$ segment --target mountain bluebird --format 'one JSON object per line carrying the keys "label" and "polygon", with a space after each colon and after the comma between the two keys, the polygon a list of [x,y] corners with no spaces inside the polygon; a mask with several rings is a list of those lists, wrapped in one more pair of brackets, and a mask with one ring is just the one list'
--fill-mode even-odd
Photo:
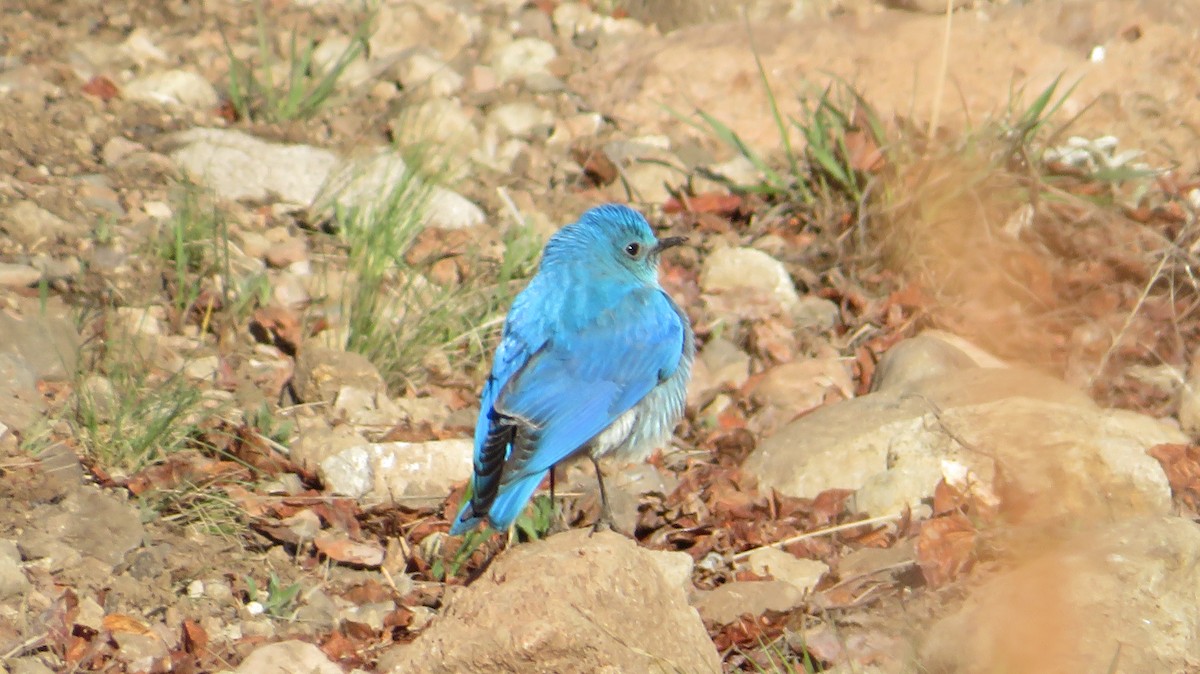
{"label": "mountain bluebird", "polygon": [[608,204],[590,210],[551,237],[544,249],[538,272],[512,303],[490,374],[484,386],[476,428],[472,495],[457,515],[450,534],[462,534],[486,519],[494,529],[505,531],[520,514],[547,473],[560,461],[585,452],[595,465],[603,513],[596,526],[613,526],[597,458],[610,454],[630,461],[641,460],[670,436],[682,413],[695,350],[690,321],[660,286],[656,273],[661,252],[686,240],[682,237],[657,239],[643,216],[632,208]]}

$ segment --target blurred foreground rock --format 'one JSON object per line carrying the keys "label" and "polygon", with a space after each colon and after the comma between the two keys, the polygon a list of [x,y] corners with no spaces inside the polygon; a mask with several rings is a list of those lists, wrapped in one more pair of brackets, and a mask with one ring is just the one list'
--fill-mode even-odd
{"label": "blurred foreground rock", "polygon": [[962,609],[933,625],[923,649],[923,670],[948,674],[998,674],[1002,672],[1037,672],[1045,674],[1104,672],[1119,674],[1193,671],[1200,656],[1200,567],[1200,525],[1182,518],[1165,517],[1130,521],[1082,533],[1053,550],[989,580],[973,591]]}
{"label": "blurred foreground rock", "polygon": [[505,551],[478,581],[450,596],[442,616],[411,645],[398,647],[381,657],[380,670],[406,674],[498,671],[532,673],[652,672],[656,671],[700,673],[721,671],[718,656],[695,610],[688,605],[682,588],[665,578],[652,554],[621,535],[576,530]]}
{"label": "blurred foreground rock", "polygon": [[972,358],[955,356],[952,367],[934,361],[923,348],[907,350],[921,356],[918,369],[899,364],[887,371],[889,383],[880,390],[861,397],[826,406],[783,427],[760,444],[744,465],[765,485],[792,496],[812,497],[829,488],[856,489],[855,509],[873,515],[896,513],[908,506],[920,511],[947,469],[947,462],[964,466],[1000,496],[1007,511],[1018,518],[1048,519],[1102,513],[1105,518],[1168,513],[1171,506],[1169,486],[1160,465],[1145,452],[1155,445],[1188,441],[1178,429],[1145,415],[1127,411],[1101,409],[1083,394],[1065,383],[1034,372],[1011,369],[964,367]]}

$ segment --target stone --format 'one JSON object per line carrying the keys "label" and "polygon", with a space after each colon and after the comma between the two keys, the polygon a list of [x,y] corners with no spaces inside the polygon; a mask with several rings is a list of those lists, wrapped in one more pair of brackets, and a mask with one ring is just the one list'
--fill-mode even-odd
{"label": "stone", "polygon": [[1182,429],[1192,438],[1200,440],[1200,348],[1193,355],[1186,379],[1178,389],[1178,409],[1177,416]]}
{"label": "stone", "polygon": [[791,309],[791,316],[795,327],[797,331],[807,330],[812,332],[823,333],[832,329],[837,323],[840,317],[840,309],[837,304],[827,299],[812,295],[803,295]]}
{"label": "stone", "polygon": [[713,384],[721,386],[729,386],[735,389],[740,388],[750,377],[750,356],[728,340],[719,337],[708,340],[698,355],[699,359],[703,361]]}
{"label": "stone", "polygon": [[551,61],[557,57],[557,51],[553,45],[541,39],[530,37],[517,39],[498,49],[492,58],[491,65],[500,83],[515,79],[523,79],[531,75],[547,73],[547,68]]}
{"label": "stone", "polygon": [[107,493],[92,489],[80,489],[69,494],[59,503],[43,505],[34,512],[31,520],[34,524],[20,542],[26,557],[32,559],[48,559],[51,565],[71,559],[71,552],[91,557],[112,568],[123,562],[126,554],[142,544],[144,531],[137,508]]}
{"label": "stone", "polygon": [[27,200],[18,202],[9,208],[0,219],[0,227],[16,242],[28,248],[34,248],[48,241],[63,238],[70,238],[81,234],[81,229],[32,202]]}
{"label": "stone", "polygon": [[42,277],[42,272],[35,268],[24,264],[0,263],[0,287],[9,288],[22,288],[27,287],[39,281]]}
{"label": "stone", "polygon": [[450,61],[473,41],[481,26],[478,17],[468,16],[447,3],[421,2],[385,3],[378,8],[374,29],[370,38],[370,52],[373,59],[385,60],[415,47],[430,47],[437,51],[442,59]]}
{"label": "stone", "polygon": [[341,160],[332,152],[307,145],[270,143],[240,131],[199,127],[173,134],[168,143],[178,148],[169,154],[177,164],[195,180],[212,189],[219,197],[233,201],[242,200],[259,201],[274,197],[293,204],[308,205],[316,198],[327,178]]}
{"label": "stone", "polygon": [[917,336],[903,340],[892,347],[881,358],[872,381],[871,391],[895,390],[900,391],[908,390],[914,384],[926,378],[977,367],[1008,367],[1003,362],[962,339],[943,331],[929,330]]}
{"label": "stone", "polygon": [[506,136],[523,138],[542,137],[548,136],[550,131],[553,127],[555,119],[551,111],[541,108],[531,103],[521,102],[513,102],[498,106],[490,111],[488,115],[488,122],[496,127]]}
{"label": "stone", "polygon": [[0,601],[7,601],[14,598],[21,598],[30,588],[30,583],[24,574],[21,556],[16,544],[10,540],[0,539]]}
{"label": "stone", "polygon": [[795,497],[812,497],[829,488],[861,490],[859,508],[873,515],[888,514],[904,503],[914,507],[930,496],[941,477],[942,460],[960,462],[1003,499],[1003,506],[1014,518],[1061,519],[1102,513],[1107,518],[1169,512],[1171,496],[1162,469],[1145,452],[1156,444],[1186,442],[1180,431],[1147,416],[1120,410],[1101,410],[1081,393],[1052,378],[1020,370],[976,368],[923,379],[906,393],[880,392],[825,406],[791,423],[760,443],[743,466],[758,477],[761,485]]}
{"label": "stone", "polygon": [[1200,568],[1200,526],[1184,518],[1160,517],[1109,523],[1086,529],[973,588],[964,606],[933,625],[920,649],[920,671],[984,674],[995,672],[1110,672],[1117,674],[1186,671],[1196,663],[1196,645],[1200,639]]}
{"label": "stone", "polygon": [[81,338],[72,322],[55,307],[43,312],[34,305],[27,306],[28,312],[23,316],[0,310],[0,354],[10,354],[27,367],[36,380],[64,381],[75,375]]}
{"label": "stone", "polygon": [[203,77],[191,71],[175,69],[147,74],[133,80],[124,86],[122,93],[123,97],[130,100],[146,101],[166,105],[179,106],[194,110],[211,110],[216,108],[220,101],[215,88]]}
{"label": "stone", "polygon": [[356,353],[336,350],[313,344],[302,345],[298,353],[293,384],[302,401],[308,403],[333,401],[344,386],[373,391],[386,391],[386,384],[376,368],[366,357]]}
{"label": "stone", "polygon": [[776,580],[783,581],[794,587],[802,593],[806,594],[812,591],[825,573],[829,572],[829,567],[824,563],[816,560],[799,558],[783,550],[772,547],[756,549],[747,556],[746,561],[751,570],[758,575],[770,575]]}
{"label": "stone", "polygon": [[781,580],[767,581],[735,581],[726,583],[711,591],[698,593],[693,604],[705,620],[721,625],[737,622],[742,615],[756,617],[767,611],[787,612],[802,605],[804,601],[804,593],[788,582]]}
{"label": "stone", "polygon": [[354,58],[347,58],[356,49],[355,42],[351,37],[334,33],[321,40],[312,53],[312,63],[316,71],[324,76],[340,64],[341,70],[335,85],[338,90],[345,91],[355,89],[370,81],[374,74],[361,49]]}
{"label": "stone", "polygon": [[571,674],[598,672],[721,672],[718,655],[696,611],[687,605],[683,590],[662,576],[653,552],[639,548],[634,542],[616,533],[575,530],[504,550],[478,580],[448,596],[442,614],[410,645],[396,647],[380,658],[379,671],[438,674],[468,671],[486,671]]}
{"label": "stone", "polygon": [[343,674],[343,669],[327,657],[316,645],[296,640],[288,640],[260,646],[250,653],[233,672],[241,674]]}
{"label": "stone", "polygon": [[473,441],[469,439],[452,439],[422,442],[365,443],[348,447],[326,457],[318,465],[325,486],[331,492],[352,497],[389,502],[399,500],[410,502],[422,498],[441,500],[456,485],[469,478],[473,469]]}
{"label": "stone", "polygon": [[398,63],[399,78],[406,91],[414,91],[423,96],[432,99],[446,100],[461,91],[464,85],[464,78],[449,65],[435,55],[422,51],[416,51]]}
{"label": "stone", "polygon": [[767,371],[751,390],[752,396],[762,404],[780,410],[788,419],[821,406],[830,395],[842,400],[854,397],[854,386],[849,369],[849,364],[836,357],[797,360],[776,366]]}
{"label": "stone", "polygon": [[792,280],[783,264],[764,252],[751,248],[726,247],[715,250],[705,259],[700,278],[701,289],[707,293],[720,293],[743,288],[753,289],[771,297],[784,309],[790,309],[800,300]]}

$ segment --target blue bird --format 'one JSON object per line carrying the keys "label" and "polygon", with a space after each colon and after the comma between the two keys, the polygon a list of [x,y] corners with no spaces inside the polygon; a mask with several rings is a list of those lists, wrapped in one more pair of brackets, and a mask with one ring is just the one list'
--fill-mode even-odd
{"label": "blue bird", "polygon": [[560,461],[585,452],[595,466],[603,509],[596,527],[613,526],[597,458],[610,454],[630,461],[641,460],[670,436],[684,409],[685,391],[695,353],[694,339],[688,318],[659,285],[657,267],[661,252],[685,241],[685,237],[656,238],[644,216],[629,207],[610,204],[587,210],[578,221],[563,228],[546,243],[537,273],[513,302],[481,396],[481,407],[474,434],[475,449],[472,497],[460,508],[450,533],[457,536],[485,521],[501,532],[512,525],[548,472]]}

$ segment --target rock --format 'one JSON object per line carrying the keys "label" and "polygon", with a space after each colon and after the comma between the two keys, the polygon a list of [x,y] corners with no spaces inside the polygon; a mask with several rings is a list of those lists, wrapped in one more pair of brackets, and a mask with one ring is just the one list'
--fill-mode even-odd
{"label": "rock", "polygon": [[276,268],[285,268],[295,263],[308,259],[307,242],[302,238],[291,238],[270,246],[264,253],[264,257],[268,264]]}
{"label": "rock", "polygon": [[933,625],[921,650],[921,670],[965,674],[1000,672],[1112,672],[1116,674],[1187,671],[1196,661],[1196,645],[1200,639],[1200,568],[1194,562],[1200,558],[1200,527],[1184,518],[1165,517],[1133,520],[1084,532],[1005,573],[990,578],[972,591],[964,607]]}
{"label": "rock", "polygon": [[395,648],[381,658],[379,671],[447,674],[466,671],[495,671],[568,674],[589,672],[720,672],[719,658],[695,610],[687,605],[683,591],[663,577],[653,554],[619,534],[576,530],[505,550],[477,581],[448,597],[444,611],[412,644]]}
{"label": "rock", "polygon": [[22,431],[31,427],[40,420],[44,409],[44,404],[38,391],[36,377],[30,365],[18,355],[0,352],[0,423],[7,427]]}
{"label": "rock", "polygon": [[748,380],[750,373],[750,356],[728,340],[718,337],[708,341],[700,351],[699,359],[703,361],[708,371],[712,384],[720,386],[729,386],[736,389],[741,387]]}
{"label": "rock", "polygon": [[194,179],[212,189],[219,197],[230,200],[264,200],[273,195],[288,203],[310,205],[332,171],[339,163],[339,158],[332,152],[306,145],[289,145],[269,143],[239,131],[210,128],[194,128],[171,135],[170,143],[178,147],[169,156]]}
{"label": "rock", "polygon": [[42,278],[42,272],[28,265],[7,263],[0,263],[0,287],[9,288],[22,288],[27,287],[38,281]]}
{"label": "rock", "polygon": [[234,671],[238,674],[343,674],[343,668],[330,660],[316,645],[296,640],[290,640],[260,646],[248,655]]}
{"label": "rock", "polygon": [[82,234],[82,228],[69,223],[58,216],[42,208],[31,201],[20,201],[8,208],[0,222],[0,227],[16,242],[28,248],[34,248],[48,241],[74,237]]}
{"label": "rock", "polygon": [[201,76],[190,71],[175,69],[144,75],[126,84],[122,91],[123,97],[130,100],[146,101],[166,105],[174,105],[196,110],[213,110],[219,105],[219,97],[214,87]]}
{"label": "rock", "polygon": [[101,150],[100,155],[101,159],[105,166],[111,167],[115,167],[128,157],[136,153],[146,151],[147,148],[142,144],[119,136],[115,136],[104,143]]}
{"label": "rock", "polygon": [[341,70],[336,82],[336,89],[343,91],[352,90],[370,81],[374,75],[361,49],[353,59],[348,58],[352,51],[356,49],[355,42],[348,36],[334,33],[321,40],[312,53],[312,63],[315,71],[323,76],[329,73],[340,64]]}
{"label": "rock", "polygon": [[760,403],[777,411],[784,422],[789,421],[799,415],[821,406],[832,396],[834,400],[854,398],[854,384],[849,373],[849,364],[836,357],[797,360],[773,367],[751,388],[751,393]]}
{"label": "rock", "polygon": [[1156,444],[1186,442],[1182,434],[1157,420],[1122,410],[1100,410],[1087,397],[1056,380],[1029,372],[978,368],[922,379],[907,393],[879,392],[823,407],[793,422],[762,442],[745,462],[745,468],[759,477],[761,485],[795,497],[812,497],[829,487],[861,490],[859,508],[873,515],[885,514],[905,505],[919,506],[941,478],[941,460],[957,461],[971,470],[1004,501],[1003,507],[1014,517],[1054,518],[1102,513],[1108,518],[1169,511],[1170,495],[1162,469],[1144,452]]}
{"label": "rock", "polygon": [[553,45],[541,39],[527,37],[516,39],[497,50],[492,59],[491,64],[500,83],[515,79],[523,79],[533,75],[548,74],[547,67],[557,55],[557,51]]}
{"label": "rock", "polygon": [[711,591],[699,593],[693,604],[705,620],[721,625],[737,622],[742,615],[756,617],[769,610],[774,611],[786,612],[801,606],[804,601],[804,593],[790,583],[780,580],[771,581],[735,581],[724,584]]}
{"label": "rock", "polygon": [[694,560],[688,553],[680,551],[656,550],[647,550],[652,556],[653,560],[657,565],[669,587],[674,588],[678,587],[686,593],[692,591],[692,575],[694,568]]}
{"label": "rock", "polygon": [[763,252],[752,248],[727,247],[715,250],[705,259],[700,278],[701,289],[707,293],[720,293],[738,289],[751,289],[770,296],[783,308],[790,310],[799,300],[793,281],[782,263]]}
{"label": "rock", "polygon": [[318,466],[327,491],[356,498],[390,501],[404,497],[407,502],[423,497],[438,500],[443,499],[453,486],[469,478],[472,472],[473,441],[467,438],[414,443],[404,442],[369,443],[348,447],[322,460]]}
{"label": "rock", "polygon": [[54,674],[54,670],[47,666],[34,656],[22,658],[14,658],[7,662],[6,665],[10,674]]}
{"label": "rock", "polygon": [[[683,174],[673,166],[654,162],[644,162],[638,161],[624,171],[624,178],[633,194],[638,201],[650,204],[661,204],[672,196],[671,188],[678,185],[684,178]],[[613,189],[624,190],[624,186],[619,183],[614,183]]]}
{"label": "rock", "polygon": [[406,109],[392,124],[400,143],[414,144],[424,142],[443,147],[453,156],[476,148],[479,144],[479,133],[467,108],[457,100],[446,98],[434,98],[421,101]]}
{"label": "rock", "polygon": [[446,230],[464,229],[483,225],[486,221],[486,216],[480,207],[462,196],[452,191],[438,187],[433,193],[427,205],[426,222],[428,226]]}
{"label": "rock", "polygon": [[837,323],[840,316],[840,310],[837,304],[829,300],[812,295],[805,295],[791,308],[791,314],[795,327],[798,331],[807,330],[812,332],[821,333],[831,330]]}
{"label": "rock", "polygon": [[391,210],[398,206],[411,208],[421,206],[425,208],[424,225],[444,229],[458,229],[483,224],[486,216],[479,207],[460,195],[440,186],[434,186],[426,190],[406,177],[407,166],[398,153],[385,150],[344,162],[332,174],[313,200],[312,210],[319,214],[329,215],[335,203],[345,209],[367,209],[366,218],[375,219],[369,212],[376,209]]}
{"label": "rock", "polygon": [[1178,419],[1183,430],[1194,439],[1200,439],[1200,348],[1192,356],[1192,360],[1185,382],[1179,387],[1178,400]]}
{"label": "rock", "polygon": [[9,354],[26,365],[36,380],[63,381],[76,374],[79,347],[81,339],[72,321],[67,318],[57,305],[53,305],[43,313],[34,303],[26,307],[28,312],[21,316],[0,310],[0,354]]}
{"label": "rock", "polygon": [[386,384],[376,368],[366,357],[356,353],[337,350],[307,343],[299,350],[293,382],[296,392],[304,402],[332,402],[344,386],[375,392],[386,391]]}
{"label": "rock", "polygon": [[130,671],[148,672],[167,671],[171,668],[171,656],[167,645],[148,626],[140,625],[146,631],[112,630],[111,634],[116,646],[116,659],[124,663]]}
{"label": "rock", "polygon": [[30,583],[24,574],[21,556],[16,544],[9,540],[0,539],[0,601],[7,601],[12,598],[23,597],[30,587]]}
{"label": "rock", "polygon": [[488,115],[488,122],[497,128],[508,137],[517,137],[527,139],[534,137],[546,137],[553,127],[555,119],[551,111],[541,108],[531,103],[521,102],[514,102],[497,106]]}
{"label": "rock", "polygon": [[461,91],[464,85],[464,78],[445,62],[436,56],[422,51],[417,51],[401,61],[398,66],[400,80],[406,91],[414,91],[425,97],[436,100],[445,100]]}
{"label": "rock", "polygon": [[389,3],[379,6],[374,30],[370,38],[370,52],[373,59],[384,60],[412,48],[425,46],[434,48],[444,60],[451,60],[473,41],[475,35],[480,29],[480,23],[477,17],[469,17],[447,3],[421,2]]}
{"label": "rock", "polygon": [[1004,363],[955,336],[941,331],[929,330],[917,336],[899,342],[883,355],[875,372],[871,391],[895,390],[900,391],[908,390],[912,384],[933,376],[946,374],[950,372],[978,367],[1007,367]]}
{"label": "rock", "polygon": [[804,594],[810,592],[830,569],[826,564],[817,560],[798,558],[783,550],[771,547],[755,549],[745,560],[752,571],[760,575],[771,575],[774,579],[788,583]]}
{"label": "rock", "polygon": [[35,510],[25,537],[19,543],[28,559],[47,559],[52,566],[71,558],[68,550],[92,557],[110,567],[115,567],[123,561],[126,554],[142,544],[144,533],[138,510],[130,504],[104,492],[82,489],[71,493],[58,503],[44,505]]}

